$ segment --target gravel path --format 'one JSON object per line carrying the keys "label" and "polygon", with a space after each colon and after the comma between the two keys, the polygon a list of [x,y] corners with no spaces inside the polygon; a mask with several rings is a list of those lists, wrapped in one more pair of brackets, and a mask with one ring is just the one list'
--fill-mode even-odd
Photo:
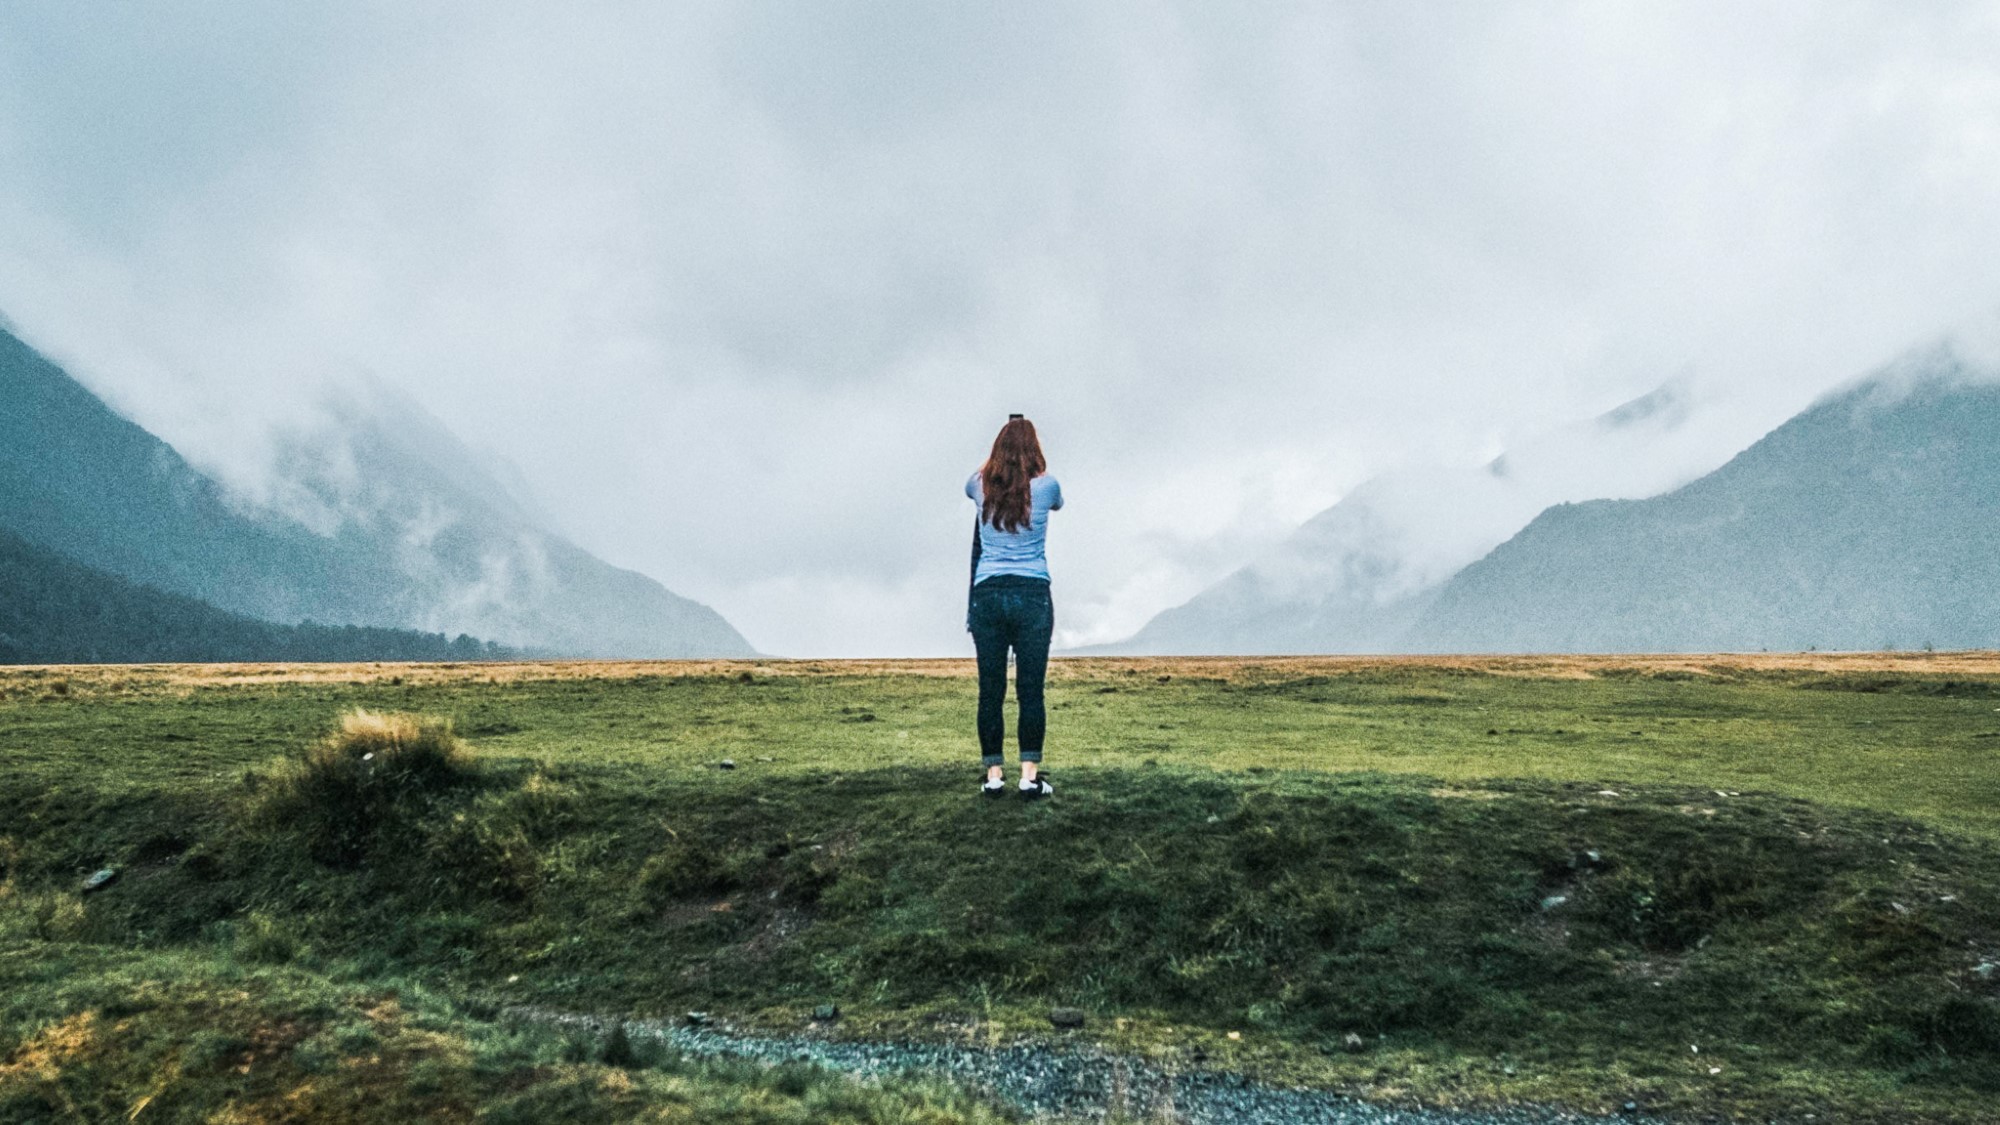
{"label": "gravel path", "polygon": [[[1522,1106],[1473,1111],[1387,1107],[1324,1091],[1259,1084],[1236,1074],[1211,1071],[1167,1072],[1155,1063],[1096,1050],[1032,1044],[987,1048],[941,1043],[847,1041],[810,1036],[750,1035],[665,1021],[627,1021],[627,1035],[654,1038],[691,1055],[745,1059],[769,1063],[803,1061],[863,1077],[910,1073],[942,1078],[989,1093],[998,1100],[1039,1120],[1062,1119],[1103,1120],[1115,1102],[1131,1117],[1192,1125],[1550,1125],[1606,1121],[1604,1117],[1545,1107]],[[610,1024],[598,1018],[515,1009],[507,1013],[518,1018],[607,1032]],[[1666,1125],[1657,1119],[1625,1114],[1614,1119],[1639,1125]]]}

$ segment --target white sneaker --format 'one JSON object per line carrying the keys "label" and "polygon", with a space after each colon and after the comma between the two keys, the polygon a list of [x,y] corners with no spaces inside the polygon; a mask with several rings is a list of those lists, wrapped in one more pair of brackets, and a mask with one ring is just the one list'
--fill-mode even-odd
{"label": "white sneaker", "polygon": [[1045,773],[1038,771],[1037,777],[1033,780],[1023,779],[1020,783],[1018,789],[1020,796],[1026,800],[1035,800],[1051,796],[1054,790],[1047,780]]}

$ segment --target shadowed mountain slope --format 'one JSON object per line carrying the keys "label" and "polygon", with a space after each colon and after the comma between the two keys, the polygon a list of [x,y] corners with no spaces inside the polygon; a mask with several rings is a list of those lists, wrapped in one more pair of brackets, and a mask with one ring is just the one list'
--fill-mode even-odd
{"label": "shadowed mountain slope", "polygon": [[510,658],[520,654],[461,634],[455,641],[439,634],[358,626],[282,625],[224,611],[194,598],[162,592],[89,568],[0,530],[0,663],[115,663],[301,661],[455,661]]}
{"label": "shadowed mountain slope", "polygon": [[120,416],[14,335],[0,330],[0,524],[38,546],[123,578],[269,621],[370,625],[489,637],[513,646],[569,655],[638,657],[749,656],[750,645],[715,612],[633,572],[615,568],[539,526],[433,421],[411,412],[404,430],[359,411],[335,412],[334,429],[291,441],[274,496],[254,505],[190,466],[172,447]]}

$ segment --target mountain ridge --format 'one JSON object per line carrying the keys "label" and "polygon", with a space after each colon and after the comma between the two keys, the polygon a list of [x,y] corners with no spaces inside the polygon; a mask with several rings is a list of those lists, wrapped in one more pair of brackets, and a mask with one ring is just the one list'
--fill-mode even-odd
{"label": "mountain ridge", "polygon": [[1643,495],[1684,481],[1713,465],[1706,451],[1690,440],[1697,402],[1690,380],[1679,377],[1603,413],[1530,438],[1480,465],[1411,467],[1372,477],[1302,524],[1279,546],[1179,605],[1159,613],[1130,639],[1074,650],[1080,654],[1221,654],[1394,652],[1447,580],[1526,525],[1550,503],[1602,488],[1621,495]]}
{"label": "mountain ridge", "polygon": [[[189,464],[170,445],[123,417],[10,331],[0,332],[0,435],[0,528],[76,562],[141,585],[202,600],[227,611],[278,623],[323,622],[483,636],[516,647],[572,656],[640,657],[747,656],[755,651],[719,614],[635,572],[615,567],[507,509],[498,488],[487,497],[435,464],[422,473],[381,434],[355,432],[343,439],[364,452],[355,465],[361,482],[382,484],[376,504],[356,518],[338,518],[319,529],[235,494]],[[307,468],[328,449],[307,447],[299,454]],[[307,493],[325,483],[302,471]]]}
{"label": "mountain ridge", "polygon": [[[1457,557],[1422,537],[1424,512],[1435,526],[1445,488],[1490,498],[1516,469],[1512,451],[1488,463],[1481,474],[1464,470],[1376,477],[1303,525],[1281,549],[1159,616],[1128,641],[1078,650],[1092,653],[1537,652],[1706,651],[1771,649],[1980,648],[2000,645],[2000,381],[2000,372],[1948,338],[1829,391],[1705,473],[1647,493],[1552,503],[1482,550]],[[1598,417],[1592,424],[1605,432],[1679,426],[1689,415],[1685,398],[1656,392]]]}
{"label": "mountain ridge", "polygon": [[1452,577],[1414,627],[1408,640],[1425,651],[1702,651],[1762,649],[1983,648],[2000,643],[2000,390],[1948,348],[1938,348],[1822,398],[1711,473],[1672,492],[1641,500],[1601,500],[1553,506],[1506,543]]}

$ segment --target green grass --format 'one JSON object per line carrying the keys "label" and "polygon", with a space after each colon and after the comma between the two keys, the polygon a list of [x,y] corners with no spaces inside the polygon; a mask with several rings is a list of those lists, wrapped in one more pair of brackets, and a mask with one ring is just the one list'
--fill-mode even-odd
{"label": "green grass", "polygon": [[[1,985],[24,997],[0,1011],[0,1058],[10,1059],[131,990],[132,974],[194,964],[174,978],[199,995],[225,970],[255,978],[268,1016],[315,989],[377,994],[389,980],[430,999],[467,1059],[521,1034],[476,1018],[510,1003],[644,1016],[704,1008],[777,1029],[798,1028],[814,1004],[840,1003],[852,1034],[1006,1037],[1046,1030],[1050,1004],[1091,1012],[1089,1035],[1123,1049],[1377,1095],[1466,1103],[1532,1098],[1604,1110],[1634,1099],[1663,1112],[1971,1123],[2000,1092],[2000,981],[1971,972],[2000,954],[2000,673],[1791,669],[1717,661],[1701,675],[1639,663],[1499,675],[1478,664],[1073,661],[1054,673],[1049,760],[1061,796],[1044,808],[976,799],[970,679],[881,665],[492,669],[347,669],[331,680],[190,678],[145,669],[0,673]],[[353,774],[355,755],[331,754],[345,788],[310,788],[301,764],[354,707],[448,718],[474,752],[461,772]],[[455,1106],[491,1106],[552,1062],[473,1063],[447,1086]],[[111,1054],[75,1082],[137,1097],[146,1065]],[[106,863],[125,871],[109,890],[81,899],[75,880]],[[666,1059],[640,1084],[693,1081]],[[190,1097],[220,1097],[215,1081],[189,1079]],[[47,983],[55,964],[73,966],[66,991]]]}
{"label": "green grass", "polygon": [[0,1026],[27,1030],[0,1063],[0,1121],[482,1121],[536,1125],[556,1121],[637,1121],[747,1125],[987,1125],[1004,1119],[971,1098],[936,1085],[904,1080],[865,1085],[805,1067],[764,1068],[676,1058],[642,1037],[616,1048],[609,1037],[494,1023],[419,985],[342,982],[292,968],[248,962],[224,953],[137,953],[87,945],[29,949],[0,946]]}

